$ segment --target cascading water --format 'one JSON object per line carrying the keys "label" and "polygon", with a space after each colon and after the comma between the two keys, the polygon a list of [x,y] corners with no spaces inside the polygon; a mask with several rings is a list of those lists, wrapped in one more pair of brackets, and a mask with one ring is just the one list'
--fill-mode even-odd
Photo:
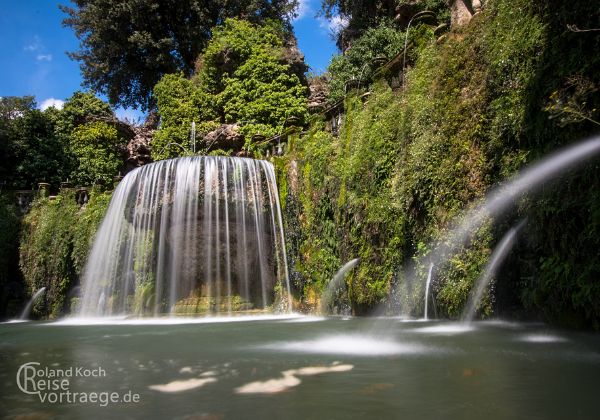
{"label": "cascading water", "polygon": [[[482,203],[463,214],[445,237],[437,244],[431,244],[432,252],[428,257],[438,269],[442,269],[454,253],[469,242],[477,230],[492,218],[499,216],[516,203],[518,199],[526,192],[533,193],[542,186],[568,171],[594,158],[600,154],[600,136],[596,136],[558,151],[531,165],[489,192]],[[393,294],[397,295],[401,293],[408,298],[412,297],[417,275],[414,264],[404,270],[403,277],[404,281],[401,288],[394,290]],[[416,304],[414,301],[405,301],[400,313],[405,316],[410,316]]]}
{"label": "cascading water", "polygon": [[360,261],[360,258],[356,258],[349,261],[340,268],[330,281],[322,295],[321,300],[321,313],[328,313],[333,302],[336,292],[345,287],[344,279],[347,272],[348,272],[358,265]]}
{"label": "cascading water", "polygon": [[273,166],[269,162],[243,158],[215,157],[188,157],[162,161],[144,166],[129,173],[117,187],[95,240],[83,274],[81,303],[79,312],[81,316],[187,314],[226,312],[261,309],[277,304],[279,309],[288,310],[291,302],[281,211]]}
{"label": "cascading water", "polygon": [[433,270],[434,266],[432,262],[429,267],[428,275],[426,283],[425,293],[424,300],[425,305],[424,312],[424,319],[428,321],[428,309],[429,293]]}
{"label": "cascading water", "polygon": [[46,289],[46,287],[43,287],[38,290],[37,290],[29,301],[19,317],[20,320],[27,320],[29,317],[32,308],[34,304],[38,299],[38,298],[42,296]]}
{"label": "cascading water", "polygon": [[483,296],[484,291],[489,284],[497,270],[512,248],[518,233],[525,223],[523,220],[516,226],[510,229],[494,250],[482,274],[477,281],[468,301],[466,308],[463,315],[463,320],[467,322],[473,321],[478,306]]}

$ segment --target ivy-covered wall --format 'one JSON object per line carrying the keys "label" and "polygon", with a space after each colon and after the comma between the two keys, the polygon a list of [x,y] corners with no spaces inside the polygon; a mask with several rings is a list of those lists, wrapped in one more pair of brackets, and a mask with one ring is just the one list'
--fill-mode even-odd
{"label": "ivy-covered wall", "polygon": [[73,189],[61,192],[53,201],[43,197],[37,198],[22,222],[19,263],[27,289],[27,295],[31,296],[42,287],[46,287],[44,297],[37,302],[33,309],[33,316],[40,317],[48,316],[52,318],[70,312],[71,298],[76,297],[79,278],[96,231],[107,209],[111,193],[92,190],[88,203],[81,207],[76,202]]}
{"label": "ivy-covered wall", "polygon": [[[444,237],[452,221],[496,184],[526,165],[550,151],[599,131],[594,119],[599,100],[597,95],[599,58],[586,52],[598,50],[598,37],[591,32],[573,32],[567,25],[576,23],[581,27],[594,27],[593,8],[580,3],[572,8],[558,2],[494,0],[466,26],[436,40],[432,30],[416,29],[421,36],[413,38],[417,58],[414,66],[407,70],[405,87],[393,93],[382,79],[374,85],[365,105],[359,97],[362,91],[345,98],[346,115],[338,138],[326,132],[323,123],[315,120],[308,135],[301,139],[278,167],[286,179],[286,208],[288,231],[292,230],[289,247],[298,252],[292,268],[298,295],[307,302],[320,293],[339,267],[352,258],[361,257],[361,263],[346,279],[348,290],[346,298],[356,313],[365,313],[383,301],[390,300],[391,290],[403,284],[403,268],[415,263],[422,281],[427,273],[426,261],[434,242]],[[458,250],[445,267],[436,267],[433,291],[439,316],[460,317],[473,284],[480,274],[494,247],[510,226],[525,216],[529,221],[515,250],[478,310],[481,317],[499,313],[526,314],[570,325],[600,327],[600,287],[597,254],[600,245],[597,161],[545,188],[541,194],[524,197],[502,220],[492,221],[480,229],[470,247]],[[413,316],[422,314],[422,289],[414,287],[414,296],[402,297],[413,301]]]}

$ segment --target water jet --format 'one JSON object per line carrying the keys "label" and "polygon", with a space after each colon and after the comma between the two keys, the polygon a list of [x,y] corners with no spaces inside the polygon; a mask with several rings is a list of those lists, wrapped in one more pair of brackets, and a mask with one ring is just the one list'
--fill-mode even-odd
{"label": "water jet", "polygon": [[42,287],[35,292],[32,297],[27,304],[21,314],[19,318],[21,320],[27,320],[29,317],[32,308],[34,304],[42,295],[45,291],[47,287]]}

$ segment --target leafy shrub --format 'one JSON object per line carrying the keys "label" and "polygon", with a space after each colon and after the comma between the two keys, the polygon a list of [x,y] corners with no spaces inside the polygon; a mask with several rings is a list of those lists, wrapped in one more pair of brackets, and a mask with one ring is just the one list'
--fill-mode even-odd
{"label": "leafy shrub", "polygon": [[[259,133],[268,137],[280,132],[287,118],[294,117],[304,120],[306,116],[306,89],[287,61],[284,42],[285,32],[280,25],[269,21],[262,26],[238,19],[227,19],[222,25],[215,28],[210,42],[198,61],[196,74],[190,81],[181,75],[165,75],[156,86],[154,92],[161,121],[160,129],[156,133],[153,145],[153,157],[157,160],[191,153],[189,137],[192,121],[197,123],[197,138],[201,137],[220,123],[238,123],[249,144],[252,135]],[[208,152],[205,147],[200,149],[203,154]]]}
{"label": "leafy shrub", "polygon": [[127,142],[127,141],[120,137],[114,127],[105,122],[98,121],[86,123],[75,128],[71,136],[71,149],[78,162],[78,166],[76,170],[73,174],[73,179],[80,185],[90,185],[98,183],[102,185],[108,186],[112,185],[113,179],[118,173],[119,169],[123,164],[122,154]]}
{"label": "leafy shrub", "polygon": [[76,203],[73,190],[60,193],[53,201],[42,197],[35,200],[30,211],[24,218],[20,241],[20,255],[19,264],[30,295],[42,287],[46,287],[44,303],[34,308],[38,316],[48,315],[54,318],[68,310],[68,294],[76,286],[95,233],[106,211],[111,194],[92,191],[90,201],[81,209]]}
{"label": "leafy shrub", "polygon": [[342,99],[345,93],[345,83],[352,79],[360,81],[363,86],[369,85],[373,71],[371,61],[377,57],[384,57],[389,60],[403,50],[405,35],[392,24],[387,22],[382,22],[379,26],[367,29],[361,37],[354,41],[349,49],[342,55],[338,55],[333,58],[327,69],[330,79],[330,94],[328,100],[333,103]]}

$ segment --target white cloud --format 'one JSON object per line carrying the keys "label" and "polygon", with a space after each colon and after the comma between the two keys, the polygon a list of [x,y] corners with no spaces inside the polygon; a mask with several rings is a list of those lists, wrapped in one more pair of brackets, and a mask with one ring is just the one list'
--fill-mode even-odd
{"label": "white cloud", "polygon": [[64,102],[63,100],[52,98],[48,98],[43,101],[40,106],[40,109],[43,111],[50,107],[53,107],[59,110],[63,108]]}
{"label": "white cloud", "polygon": [[34,52],[39,51],[43,49],[43,46],[39,37],[39,36],[36,35],[31,43],[22,48],[26,51]]}
{"label": "white cloud", "polygon": [[311,0],[299,0],[298,5],[295,11],[297,15],[294,19],[294,21],[297,21],[305,17],[311,13],[312,13]]}
{"label": "white cloud", "polygon": [[320,23],[320,27],[326,29],[333,34],[337,34],[347,26],[349,22],[347,18],[337,15],[329,19],[322,17],[319,18]]}
{"label": "white cloud", "polygon": [[35,56],[36,61],[41,62],[51,62],[53,58],[52,54],[48,52],[46,48],[42,42],[39,36],[33,36],[33,41],[23,47],[23,50]]}

